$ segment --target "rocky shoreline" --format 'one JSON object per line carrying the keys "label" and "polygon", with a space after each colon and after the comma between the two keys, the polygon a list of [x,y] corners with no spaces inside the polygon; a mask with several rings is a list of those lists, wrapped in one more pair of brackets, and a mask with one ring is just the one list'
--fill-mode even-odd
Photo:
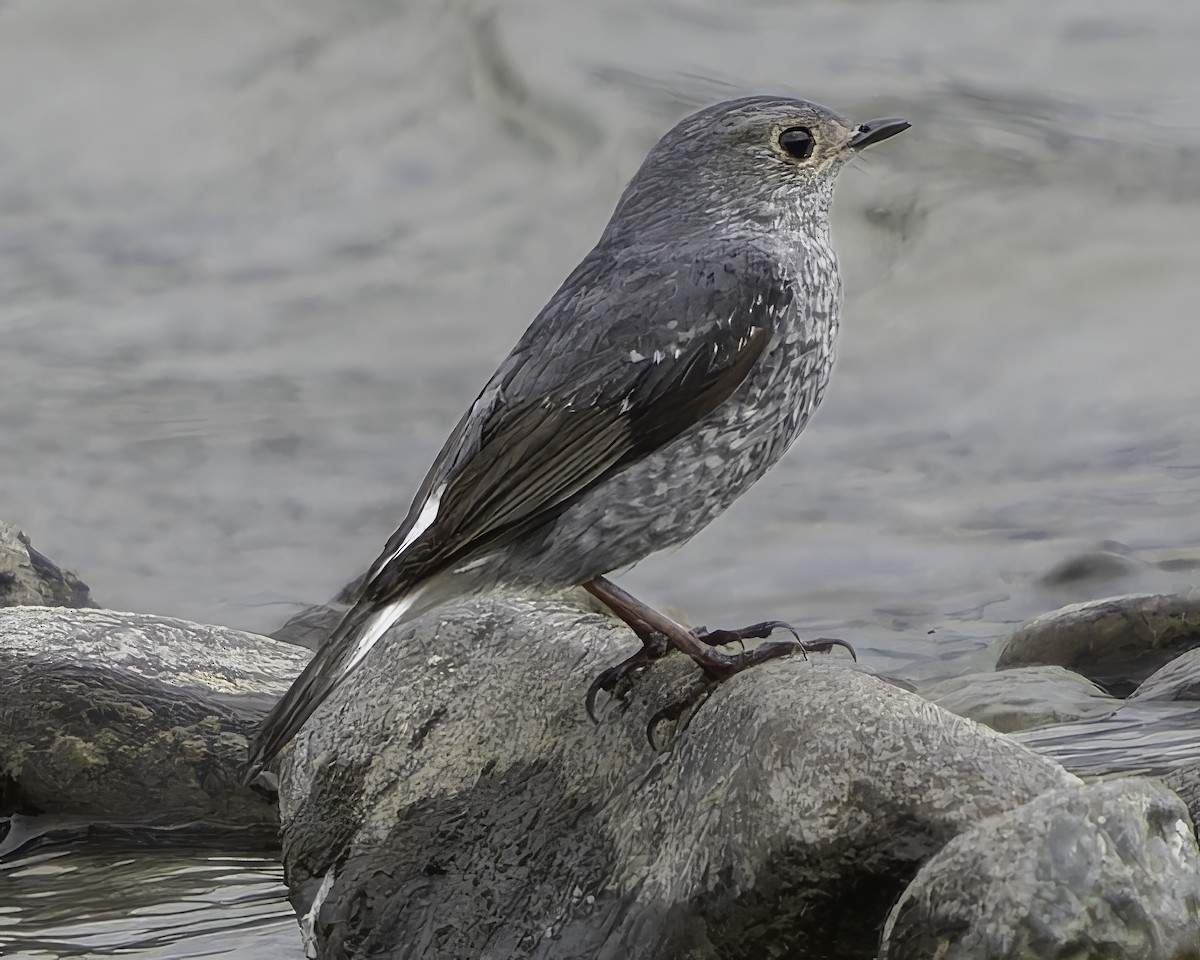
{"label": "rocky shoreline", "polygon": [[[246,735],[310,655],[293,643],[162,617],[92,609],[86,586],[39,555],[13,527],[0,528],[0,756],[0,814],[22,824],[7,833],[7,850],[41,818],[120,821],[280,836],[289,889],[310,955],[468,958],[1049,957],[1200,957],[1199,747],[1146,777],[1120,776],[1138,765],[1115,761],[1100,782],[1082,782],[1043,747],[1064,730],[1086,737],[1089,724],[1140,722],[1139,710],[1189,710],[1199,688],[1200,595],[1118,598],[1065,608],[1021,627],[1000,656],[1006,669],[945,682],[919,695],[833,656],[781,661],[738,676],[647,740],[647,720],[697,681],[690,662],[671,656],[637,679],[624,699],[607,701],[596,727],[584,715],[583,694],[592,677],[637,642],[581,594],[486,597],[446,607],[385,637],[355,681],[332,696],[282,759],[277,793],[238,782]],[[314,607],[275,634],[310,644],[332,613]]]}

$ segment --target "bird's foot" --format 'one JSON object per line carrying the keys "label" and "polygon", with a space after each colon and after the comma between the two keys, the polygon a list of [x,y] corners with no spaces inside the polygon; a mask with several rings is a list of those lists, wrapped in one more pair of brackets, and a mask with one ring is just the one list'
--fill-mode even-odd
{"label": "bird's foot", "polygon": [[666,655],[671,648],[668,638],[664,634],[649,629],[637,632],[643,641],[643,647],[627,659],[601,672],[590,685],[585,698],[585,706],[588,717],[595,723],[599,722],[595,713],[595,701],[599,692],[603,691],[616,699],[622,699],[628,693],[633,676],[652,663]]}
{"label": "bird's foot", "polygon": [[770,660],[798,653],[807,658],[808,653],[827,653],[835,646],[845,647],[853,659],[858,660],[852,645],[845,641],[833,638],[819,638],[812,640],[802,640],[793,626],[783,621],[765,621],[741,628],[710,630],[702,626],[692,631],[694,637],[710,648],[735,643],[744,643],[748,639],[765,639],[777,630],[788,630],[795,640],[761,644],[752,650],[732,656],[709,649],[689,653],[708,677],[715,681],[723,681],[748,668]]}
{"label": "bird's foot", "polygon": [[662,723],[679,721],[685,714],[692,715],[702,705],[718,684],[747,669],[767,661],[799,653],[806,658],[808,653],[826,653],[836,646],[843,647],[857,660],[853,645],[834,637],[803,641],[792,626],[782,621],[768,621],[733,630],[712,630],[702,627],[692,631],[694,638],[711,647],[767,637],[777,629],[785,629],[793,633],[794,640],[761,644],[752,650],[732,656],[710,649],[692,657],[702,668],[703,676],[690,690],[651,716],[646,729],[647,738],[653,748],[658,749],[654,734]]}
{"label": "bird's foot", "polygon": [[[802,640],[792,626],[782,621],[765,621],[741,628],[712,630],[702,626],[690,631],[691,636],[703,646],[690,654],[702,669],[708,681],[721,682],[744,670],[763,662],[799,652],[806,657],[809,652],[827,652],[835,646],[843,646],[855,660],[857,655],[850,644],[839,639],[823,638],[808,641]],[[590,685],[585,698],[585,709],[593,723],[598,723],[595,708],[597,695],[602,691],[622,701],[629,690],[634,676],[669,652],[673,645],[668,637],[644,623],[639,623],[638,636],[643,640],[643,647],[624,661],[601,672]],[[743,645],[746,639],[765,639],[778,629],[789,630],[795,639],[791,641],[762,644],[752,650],[731,656],[711,648],[737,643]],[[653,728],[663,721],[676,719],[696,701],[698,695],[690,695],[661,710],[651,719],[647,734],[652,738]],[[708,685],[700,692],[706,695]]]}

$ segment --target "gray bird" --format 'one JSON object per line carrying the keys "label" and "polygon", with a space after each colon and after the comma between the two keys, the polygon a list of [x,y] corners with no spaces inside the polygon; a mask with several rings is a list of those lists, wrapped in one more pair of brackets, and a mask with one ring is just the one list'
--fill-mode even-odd
{"label": "gray bird", "polygon": [[754,663],[805,648],[801,642],[766,644],[740,655],[722,653],[714,645],[787,625],[770,622],[734,631],[690,631],[622,591],[602,575],[691,538],[736,500],[786,452],[821,400],[830,376],[842,294],[837,261],[829,236],[829,213],[837,172],[860,150],[909,128],[907,121],[889,118],[856,125],[820,105],[794,98],[752,97],[718,104],[682,120],[657,143],[628,185],[599,241],[543,308],[452,432],[415,496],[410,510],[358,587],[352,608],[264,722],[250,748],[250,776],[272,760],[330,693],[354,671],[388,629],[450,599],[502,586],[546,588],[582,585],[633,628],[645,645],[639,653],[601,675],[588,693],[588,710],[596,692],[676,646],[694,658],[709,677],[719,681]]}

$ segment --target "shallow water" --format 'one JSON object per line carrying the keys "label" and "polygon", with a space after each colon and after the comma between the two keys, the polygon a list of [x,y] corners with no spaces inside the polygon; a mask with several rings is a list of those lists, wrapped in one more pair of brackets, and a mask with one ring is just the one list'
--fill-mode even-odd
{"label": "shallow water", "polygon": [[216,852],[205,847],[167,842],[160,836],[127,834],[119,837],[62,836],[51,842],[32,842],[0,862],[0,956],[19,958],[134,956],[148,960],[180,960],[193,957],[302,958],[294,914],[286,898],[281,865],[273,857],[241,851]]}
{"label": "shallow water", "polygon": [[[869,665],[918,678],[985,665],[1012,623],[1072,600],[1194,584],[1200,555],[1196,302],[1200,291],[1200,61],[1193,57],[1200,7],[1160,0],[1130,6],[1115,0],[809,3],[621,0],[604,4],[230,0],[165,6],[145,0],[9,0],[0,10],[0,519],[23,526],[46,555],[81,572],[102,604],[267,631],[303,605],[326,598],[377,555],[446,433],[508,346],[598,234],[622,185],[652,141],[684,111],[729,96],[774,91],[810,96],[859,119],[902,114],[915,125],[844,175],[834,223],[848,288],[838,367],[825,404],[789,458],[722,519],[681,550],[644,561],[622,583],[700,623],[727,626],[774,616],[854,642]],[[1107,572],[1049,586],[1045,575],[1100,544],[1119,560]],[[159,956],[190,956],[187,940]]]}

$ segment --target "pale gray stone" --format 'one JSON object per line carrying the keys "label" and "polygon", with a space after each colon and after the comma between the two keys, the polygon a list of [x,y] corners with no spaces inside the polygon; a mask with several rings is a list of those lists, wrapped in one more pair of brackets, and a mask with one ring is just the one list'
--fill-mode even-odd
{"label": "pale gray stone", "polygon": [[1179,796],[1186,806],[1194,826],[1200,827],[1200,760],[1187,765],[1179,767],[1162,775],[1161,779],[1166,786]]}
{"label": "pale gray stone", "polygon": [[1006,733],[1102,715],[1115,709],[1121,703],[1089,680],[1075,672],[1058,666],[1039,666],[968,674],[942,681],[924,693],[927,698],[956,714],[976,720],[1000,732]]}
{"label": "pale gray stone", "polygon": [[1191,822],[1181,800],[1154,780],[1127,779],[1062,788],[983,822],[952,840],[923,867],[888,916],[880,960],[1048,960],[1101,957],[1111,960],[1194,960],[1200,953],[1200,859]]}

